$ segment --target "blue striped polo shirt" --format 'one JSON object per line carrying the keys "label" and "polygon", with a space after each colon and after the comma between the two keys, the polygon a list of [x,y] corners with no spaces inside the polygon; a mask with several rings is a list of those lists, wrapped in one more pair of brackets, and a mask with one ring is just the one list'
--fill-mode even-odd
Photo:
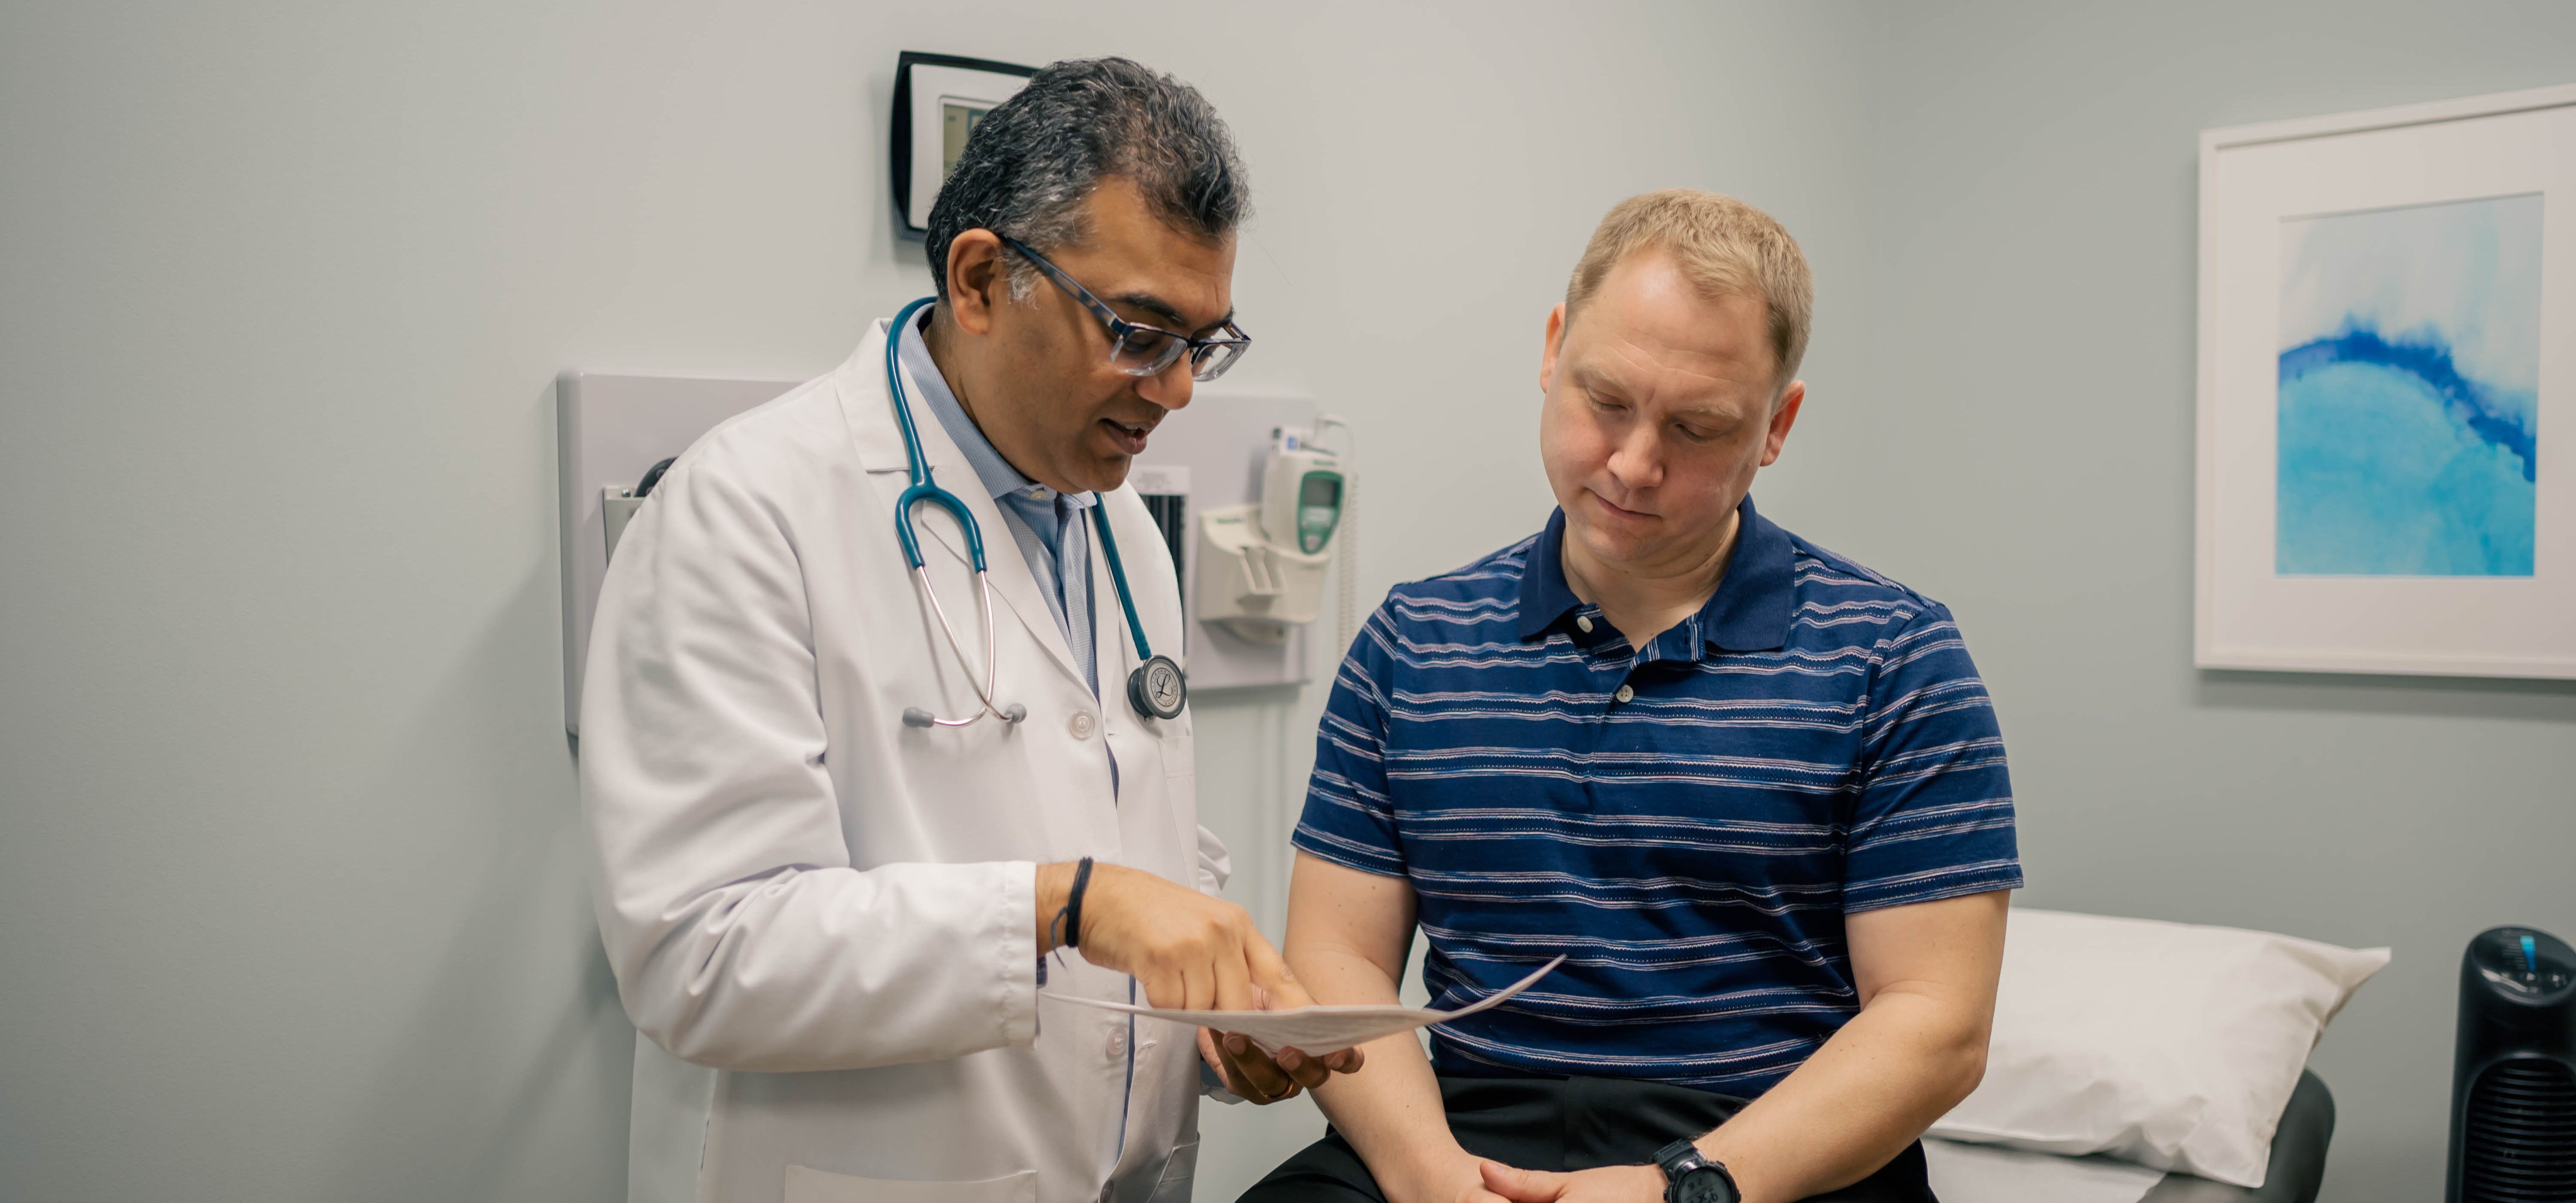
{"label": "blue striped polo shirt", "polygon": [[1938,603],[1769,523],[1745,500],[1735,549],[1716,593],[1700,611],[1638,650],[1569,589],[1560,563],[1562,512],[1540,534],[1449,574],[1397,587],[1367,623],[1338,672],[1319,732],[1316,763],[1295,846],[1357,871],[1408,878],[1416,890],[1434,1006],[1461,1006],[1563,953],[1566,964],[1507,1004],[1434,1030],[1433,1063],[1443,1074],[1628,1076],[1750,1097],[1792,1072],[1859,1009],[1844,916],[2021,885],[2006,759],[1992,705],[1949,612]]}

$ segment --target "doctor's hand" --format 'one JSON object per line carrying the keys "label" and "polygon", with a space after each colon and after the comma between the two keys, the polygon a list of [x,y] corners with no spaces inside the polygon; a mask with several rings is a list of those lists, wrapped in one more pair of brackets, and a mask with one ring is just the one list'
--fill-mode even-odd
{"label": "doctor's hand", "polygon": [[[1158,1008],[1256,1010],[1285,989],[1302,998],[1280,957],[1240,907],[1144,871],[1099,862],[1089,878],[1076,935],[1079,952],[1091,964],[1133,976],[1143,988],[1148,1002]],[[1037,929],[1040,954],[1052,950],[1061,931],[1049,931],[1068,897],[1076,865],[1061,863],[1037,868]]]}
{"label": "doctor's hand", "polygon": [[[1137,869],[1096,863],[1086,889],[1078,939],[1079,951],[1089,963],[1134,976],[1154,1007],[1245,1011],[1303,1006],[1312,1001],[1242,908]],[[1286,1048],[1274,1059],[1240,1036],[1213,1043],[1203,1035],[1201,1051],[1226,1054],[1211,1061],[1235,1093],[1258,1102],[1276,1101],[1323,1081],[1328,1073],[1359,1069],[1362,1055],[1355,1048],[1318,1060]],[[1038,867],[1036,898],[1038,944],[1041,954],[1054,948],[1052,925],[1071,888],[1076,865],[1061,863]]]}

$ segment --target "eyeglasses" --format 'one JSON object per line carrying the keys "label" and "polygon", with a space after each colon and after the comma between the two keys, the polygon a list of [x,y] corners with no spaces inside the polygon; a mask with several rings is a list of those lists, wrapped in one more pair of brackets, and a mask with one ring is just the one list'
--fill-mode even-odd
{"label": "eyeglasses", "polygon": [[1204,382],[1216,379],[1237,362],[1252,340],[1229,319],[1214,337],[1198,338],[1159,328],[1125,321],[1096,296],[1042,256],[1014,238],[996,234],[1009,247],[1035,265],[1059,287],[1099,318],[1105,324],[1111,343],[1110,363],[1124,373],[1140,377],[1157,375],[1171,368],[1185,353],[1190,359],[1193,379]]}

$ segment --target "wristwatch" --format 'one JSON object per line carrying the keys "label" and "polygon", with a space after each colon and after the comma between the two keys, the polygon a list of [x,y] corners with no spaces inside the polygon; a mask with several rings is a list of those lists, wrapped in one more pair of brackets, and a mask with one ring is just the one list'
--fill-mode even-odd
{"label": "wristwatch", "polygon": [[1658,1150],[1654,1158],[1667,1177],[1665,1203],[1738,1203],[1740,1194],[1731,1174],[1722,1163],[1712,1161],[1701,1155],[1691,1140],[1683,1139]]}

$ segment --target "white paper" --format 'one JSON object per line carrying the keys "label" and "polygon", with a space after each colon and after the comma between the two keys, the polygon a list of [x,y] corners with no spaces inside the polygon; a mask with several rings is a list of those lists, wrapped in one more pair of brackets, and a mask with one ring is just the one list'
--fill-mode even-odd
{"label": "white paper", "polygon": [[1324,1056],[1390,1034],[1447,1022],[1491,1008],[1527,989],[1565,960],[1562,954],[1518,982],[1465,1007],[1450,1012],[1393,1005],[1319,1004],[1277,1011],[1233,1011],[1160,1008],[1050,993],[1042,996],[1094,1008],[1149,1017],[1243,1035],[1269,1052],[1292,1047],[1312,1056]]}

